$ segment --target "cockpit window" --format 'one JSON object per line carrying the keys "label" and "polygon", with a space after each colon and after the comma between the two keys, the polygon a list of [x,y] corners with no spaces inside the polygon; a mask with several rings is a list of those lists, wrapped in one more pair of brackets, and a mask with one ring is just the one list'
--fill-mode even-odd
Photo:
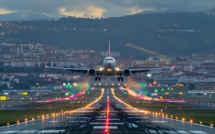
{"label": "cockpit window", "polygon": [[113,61],[113,59],[105,59],[105,61]]}

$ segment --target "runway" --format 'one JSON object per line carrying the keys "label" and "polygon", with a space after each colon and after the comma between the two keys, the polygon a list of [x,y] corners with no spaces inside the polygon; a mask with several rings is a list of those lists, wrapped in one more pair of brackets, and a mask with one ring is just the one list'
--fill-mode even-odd
{"label": "runway", "polygon": [[61,113],[61,114],[41,119],[32,120],[27,122],[0,127],[0,133],[3,134],[13,133],[24,134],[36,133],[41,134],[49,133],[68,134],[76,134],[81,133],[92,134],[109,133],[118,134],[131,133],[136,134],[140,133],[149,134],[214,134],[215,132],[214,127],[211,127],[183,121],[145,112],[139,110],[128,106],[116,99],[110,88],[105,88],[102,97],[94,104],[87,108],[80,109],[71,113]]}

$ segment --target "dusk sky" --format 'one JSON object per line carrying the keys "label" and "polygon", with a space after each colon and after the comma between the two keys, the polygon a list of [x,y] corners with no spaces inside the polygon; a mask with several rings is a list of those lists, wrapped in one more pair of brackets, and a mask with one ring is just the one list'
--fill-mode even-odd
{"label": "dusk sky", "polygon": [[10,14],[15,12],[24,18],[29,15],[29,13],[57,18],[65,16],[86,17],[93,17],[97,18],[104,17],[115,17],[143,12],[151,11],[156,12],[166,12],[171,11],[175,12],[188,11],[194,12],[210,10],[215,8],[215,0],[0,0],[0,15]]}

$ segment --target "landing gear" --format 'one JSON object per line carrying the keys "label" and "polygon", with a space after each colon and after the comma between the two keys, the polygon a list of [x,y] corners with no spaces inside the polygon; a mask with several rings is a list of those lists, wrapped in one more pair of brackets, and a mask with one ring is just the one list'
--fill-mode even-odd
{"label": "landing gear", "polygon": [[123,77],[118,77],[118,81],[123,81]]}
{"label": "landing gear", "polygon": [[100,81],[102,79],[98,76],[96,76],[95,79],[95,81]]}

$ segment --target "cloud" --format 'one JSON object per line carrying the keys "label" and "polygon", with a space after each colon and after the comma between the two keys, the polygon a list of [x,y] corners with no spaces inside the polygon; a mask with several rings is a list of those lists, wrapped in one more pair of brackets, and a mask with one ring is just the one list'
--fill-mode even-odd
{"label": "cloud", "polygon": [[69,16],[77,17],[82,18],[86,18],[94,16],[92,17],[97,18],[105,17],[104,16],[104,12],[105,14],[106,9],[99,7],[97,7],[93,5],[88,5],[83,8],[85,9],[77,8],[73,9],[75,10],[69,10],[65,7],[63,7],[59,8],[59,12],[64,15]]}
{"label": "cloud", "polygon": [[13,13],[18,11],[5,9],[4,8],[0,8],[0,14],[8,14]]}
{"label": "cloud", "polygon": [[45,15],[50,17],[59,18],[65,16],[87,17],[91,17],[93,16],[98,18],[101,17],[116,17],[143,12],[149,11],[158,12],[185,12],[183,11],[197,12],[206,11],[215,9],[215,0],[0,0],[0,14],[8,14],[13,12],[17,12],[21,16],[26,17],[30,13],[41,15]]}
{"label": "cloud", "polygon": [[133,6],[135,7],[128,8],[129,12],[129,14],[135,14],[148,11],[156,11],[156,9],[152,7],[141,8],[137,6]]}

